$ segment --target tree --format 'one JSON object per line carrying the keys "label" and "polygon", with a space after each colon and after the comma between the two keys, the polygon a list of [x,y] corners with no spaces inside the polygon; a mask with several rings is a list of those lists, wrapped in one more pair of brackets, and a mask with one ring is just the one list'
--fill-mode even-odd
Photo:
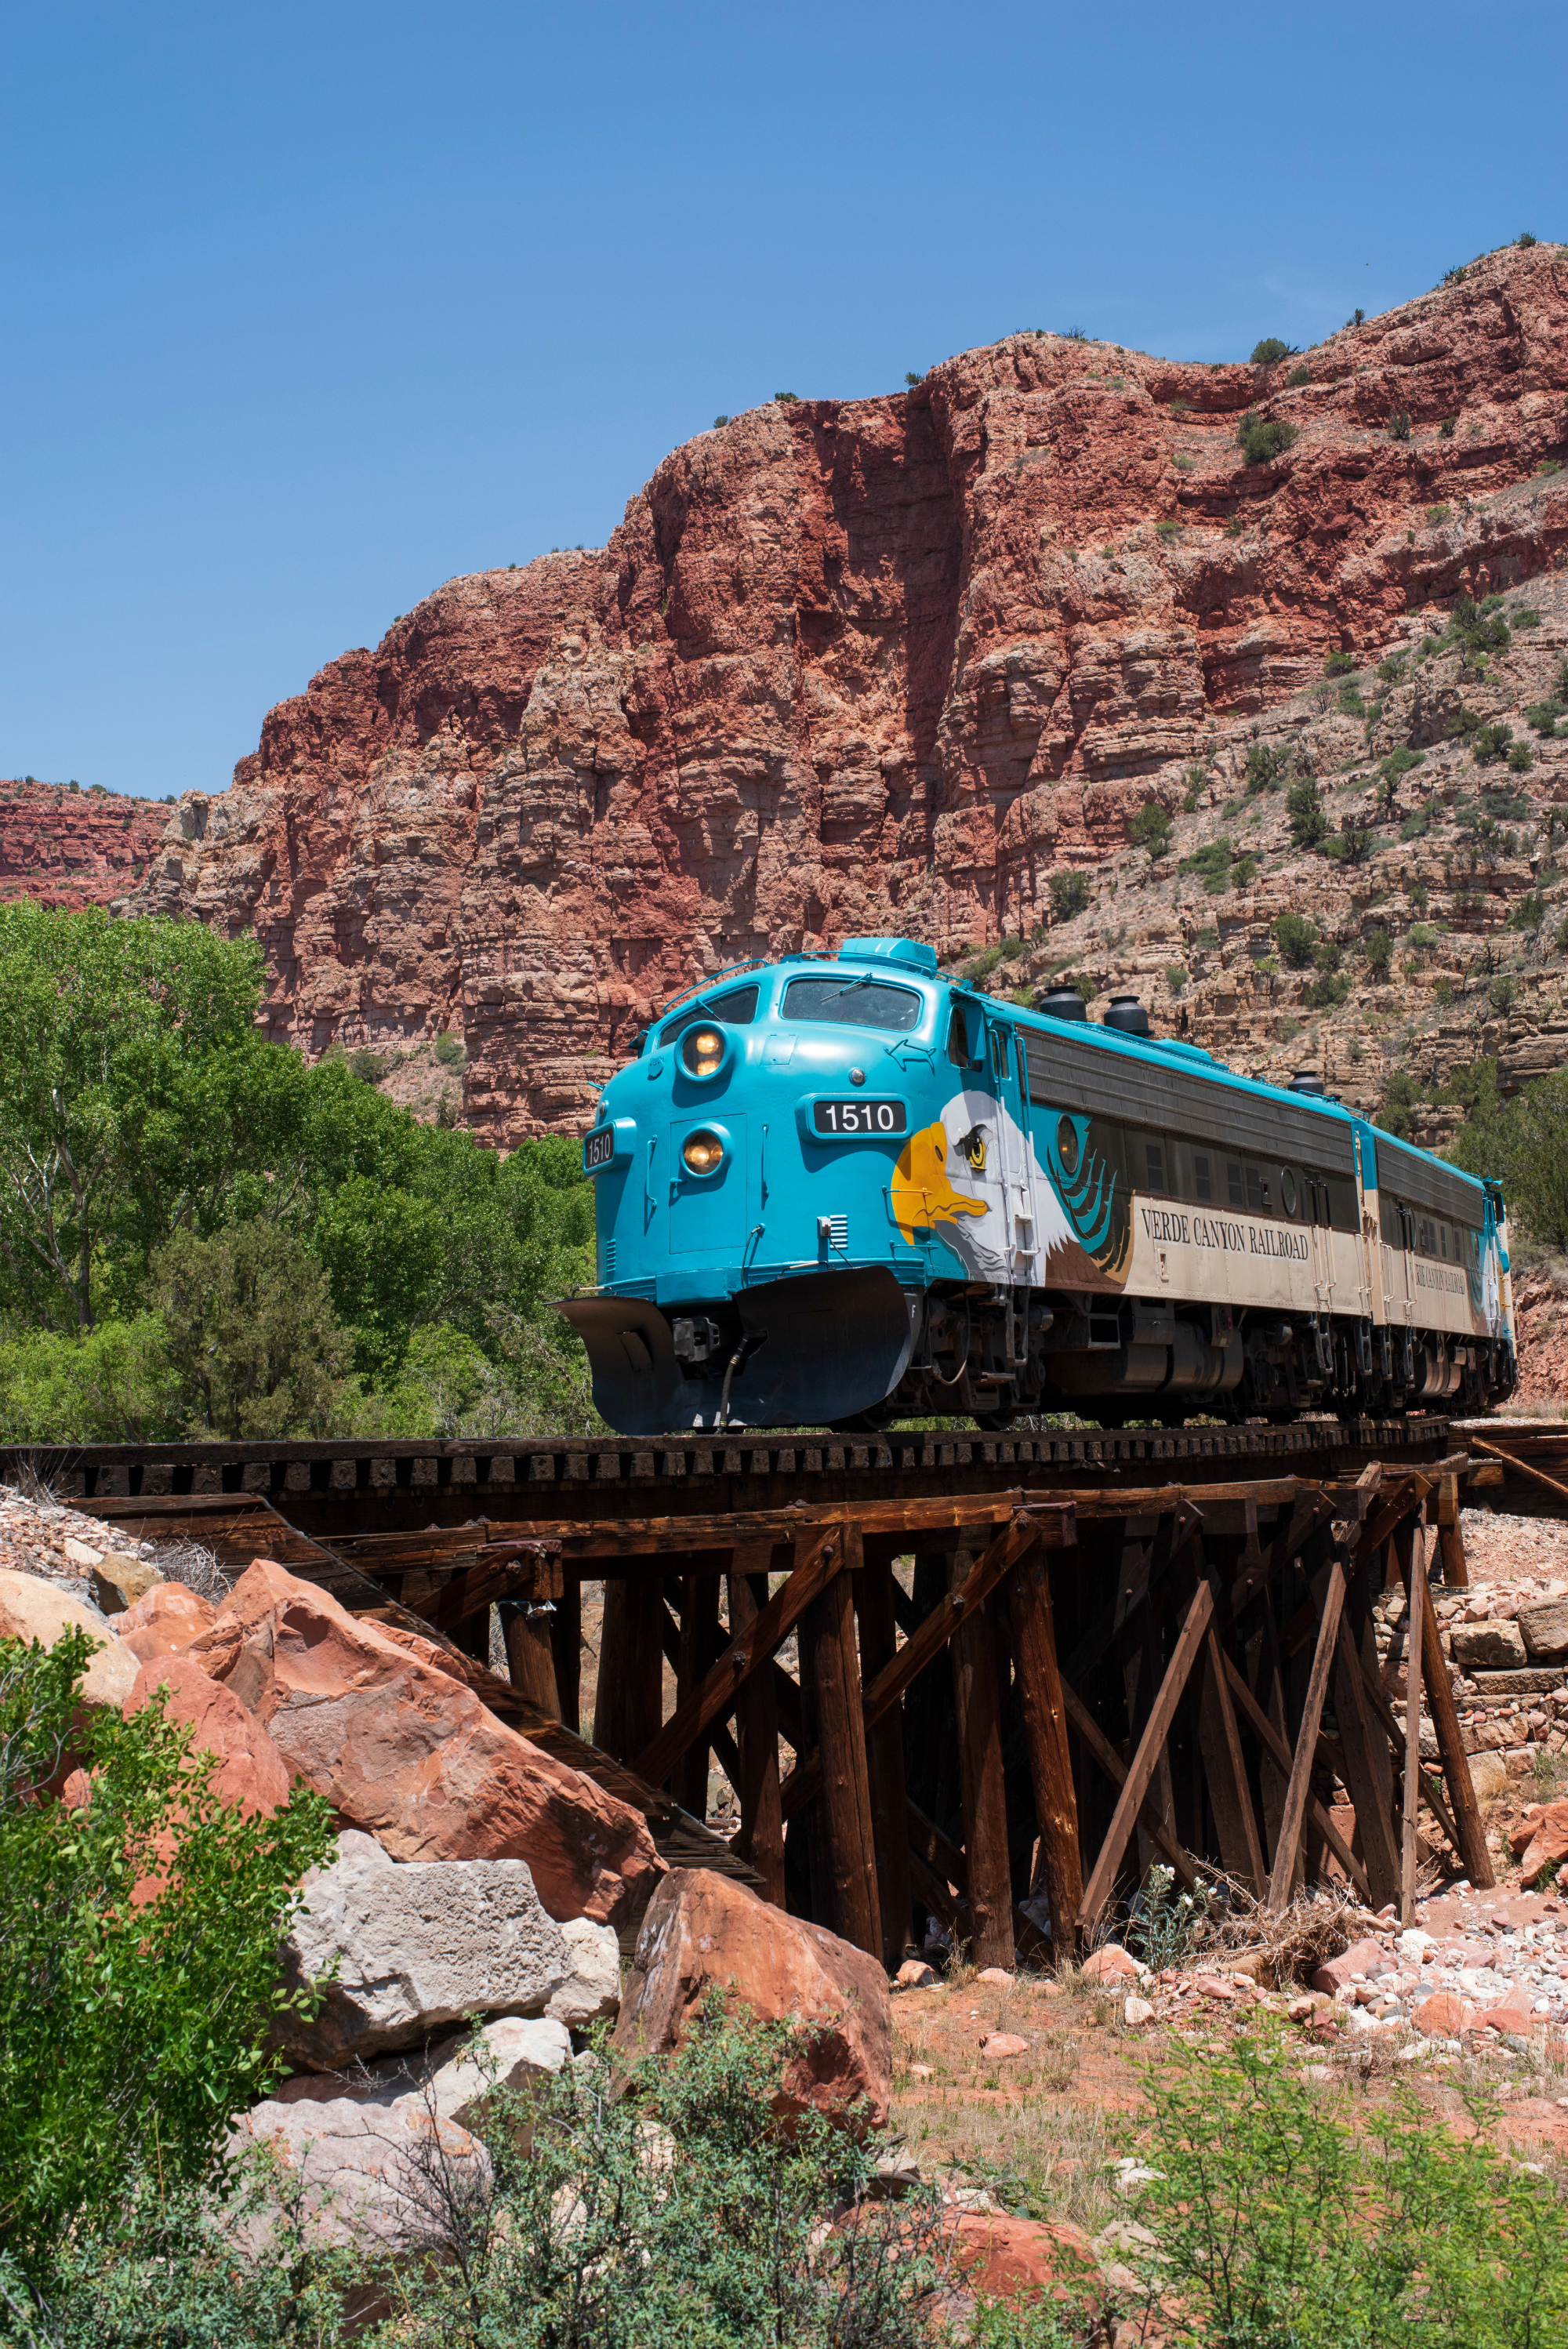
{"label": "tree", "polygon": [[[108,1706],[79,1722],[79,1684],[94,1643],[72,1629],[50,1650],[0,1640],[0,2244],[33,2270],[84,2209],[111,2210],[124,2181],[141,2165],[172,2183],[209,2174],[232,2112],[265,2091],[273,2068],[266,2052],[267,2029],[282,2003],[277,1951],[304,1870],[328,1857],[333,1843],[329,1806],[296,1783],[284,1810],[244,1818],[211,1791],[212,1757],[191,1757],[189,1727],[169,1722],[156,1702],[126,1719]],[[76,1808],[46,1793],[74,1746],[88,1774],[89,1798]]]}
{"label": "tree", "polygon": [[89,1330],[98,1313],[100,1287],[117,1303],[137,1291],[152,1248],[181,1223],[206,1229],[221,1216],[223,1195],[242,1169],[264,1166],[284,1126],[303,1070],[294,1056],[268,1046],[253,1030],[263,978],[254,941],[224,942],[199,923],[117,922],[99,907],[75,914],[21,901],[0,906],[0,1297],[32,1321],[60,1330]]}
{"label": "tree", "polygon": [[1296,347],[1277,336],[1268,336],[1262,339],[1253,347],[1250,363],[1255,366],[1274,364],[1287,357],[1296,356]]}
{"label": "tree", "polygon": [[1314,779],[1307,777],[1292,785],[1287,792],[1285,805],[1293,844],[1303,849],[1315,848],[1326,835],[1329,829],[1328,818],[1323,807],[1319,787]]}
{"label": "tree", "polygon": [[1169,812],[1157,801],[1150,801],[1142,807],[1131,820],[1128,827],[1128,836],[1132,844],[1145,848],[1151,864],[1158,861],[1169,848],[1174,823]]}
{"label": "tree", "polygon": [[1290,911],[1279,916],[1274,925],[1274,936],[1284,960],[1291,968],[1305,968],[1311,963],[1318,940],[1315,926],[1303,916]]}
{"label": "tree", "polygon": [[194,1429],[238,1440],[325,1433],[337,1399],[338,1382],[348,1364],[352,1342],[335,1322],[323,1269],[295,1236],[261,1219],[229,1226],[209,1240],[183,1231],[159,1251],[152,1267],[151,1293],[168,1330],[170,1352],[188,1401],[188,1420]]}
{"label": "tree", "polygon": [[1248,465],[1271,462],[1293,446],[1298,435],[1295,428],[1286,421],[1267,419],[1250,410],[1243,419],[1238,429],[1238,440]]}

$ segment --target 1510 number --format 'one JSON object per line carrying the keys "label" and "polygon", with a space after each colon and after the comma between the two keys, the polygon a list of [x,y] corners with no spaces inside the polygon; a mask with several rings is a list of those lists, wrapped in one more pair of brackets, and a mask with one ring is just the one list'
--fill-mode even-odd
{"label": "1510 number", "polygon": [[903,1102],[889,1100],[852,1099],[841,1101],[819,1100],[813,1103],[813,1130],[823,1136],[894,1136],[906,1132],[906,1113]]}

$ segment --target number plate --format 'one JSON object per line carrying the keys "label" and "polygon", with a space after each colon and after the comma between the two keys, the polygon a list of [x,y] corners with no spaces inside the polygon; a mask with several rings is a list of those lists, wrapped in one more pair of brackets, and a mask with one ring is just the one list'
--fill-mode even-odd
{"label": "number plate", "polygon": [[585,1139],[583,1146],[583,1165],[585,1174],[592,1174],[612,1164],[615,1154],[615,1133],[613,1124],[592,1133]]}
{"label": "number plate", "polygon": [[901,1136],[907,1131],[905,1104],[901,1101],[857,1098],[845,1100],[817,1100],[813,1104],[813,1130],[816,1134],[828,1138]]}

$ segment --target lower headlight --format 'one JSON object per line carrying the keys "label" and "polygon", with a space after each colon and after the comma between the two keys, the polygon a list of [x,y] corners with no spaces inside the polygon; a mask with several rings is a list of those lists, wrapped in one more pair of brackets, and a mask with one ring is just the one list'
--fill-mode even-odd
{"label": "lower headlight", "polygon": [[707,1175],[717,1171],[725,1157],[725,1146],[718,1134],[707,1131],[698,1131],[689,1135],[683,1146],[682,1157],[686,1169],[694,1174]]}

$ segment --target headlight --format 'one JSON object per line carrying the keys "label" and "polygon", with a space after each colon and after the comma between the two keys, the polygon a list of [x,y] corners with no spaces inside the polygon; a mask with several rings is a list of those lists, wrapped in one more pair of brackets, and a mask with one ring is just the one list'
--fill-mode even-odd
{"label": "headlight", "polygon": [[704,1025],[689,1030],[681,1043],[681,1061],[689,1075],[704,1080],[716,1073],[721,1066],[725,1056],[726,1043],[723,1032],[713,1027]]}
{"label": "headlight", "polygon": [[699,1175],[708,1175],[716,1173],[723,1162],[725,1154],[724,1143],[717,1133],[706,1131],[699,1131],[689,1135],[683,1147],[682,1155],[684,1164],[690,1173]]}

